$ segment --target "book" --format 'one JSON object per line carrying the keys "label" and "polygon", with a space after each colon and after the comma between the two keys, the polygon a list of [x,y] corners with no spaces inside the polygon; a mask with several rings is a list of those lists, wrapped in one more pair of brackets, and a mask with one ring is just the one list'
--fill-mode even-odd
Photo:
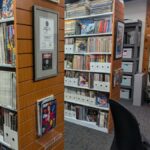
{"label": "book", "polygon": [[86,120],[89,122],[97,122],[98,110],[91,108],[87,108],[87,113]]}
{"label": "book", "polygon": [[16,109],[16,74],[15,72],[5,71],[0,71],[0,77],[1,75],[0,82],[0,105],[4,106],[5,107],[11,108],[12,109]]}
{"label": "book", "polygon": [[56,105],[56,99],[54,99],[54,96],[49,96],[45,98],[41,98],[43,99],[37,101],[37,110],[38,126],[38,136],[41,136],[45,134],[51,130],[51,129],[55,128],[56,124],[56,110],[57,112]]}
{"label": "book", "polygon": [[99,93],[96,98],[96,105],[100,106],[101,107],[108,107],[108,95],[103,93]]}
{"label": "book", "polygon": [[12,25],[6,25],[6,23],[4,23],[0,25],[0,64],[8,64],[15,65],[15,47],[14,32],[14,25],[10,24]]}
{"label": "book", "polygon": [[76,38],[75,45],[75,52],[86,52],[87,50],[87,38]]}
{"label": "book", "polygon": [[14,15],[14,0],[3,0],[2,9],[2,18],[7,18],[15,16]]}
{"label": "book", "polygon": [[90,34],[94,33],[95,25],[94,20],[90,19],[82,19],[84,20],[80,20],[81,30],[81,34]]}

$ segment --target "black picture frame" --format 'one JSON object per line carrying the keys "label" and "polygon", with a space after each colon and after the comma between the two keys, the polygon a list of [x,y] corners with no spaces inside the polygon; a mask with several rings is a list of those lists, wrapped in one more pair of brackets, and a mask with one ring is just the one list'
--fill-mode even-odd
{"label": "black picture frame", "polygon": [[36,81],[44,79],[55,76],[57,76],[58,72],[58,25],[59,13],[50,9],[45,8],[34,5],[33,8],[33,45],[34,53],[33,57],[34,63],[34,81]]}
{"label": "black picture frame", "polygon": [[115,59],[119,59],[122,58],[123,54],[123,49],[124,35],[124,28],[125,26],[123,22],[119,21],[117,21],[116,26],[116,36],[115,40],[116,38],[115,42],[116,40],[115,45]]}

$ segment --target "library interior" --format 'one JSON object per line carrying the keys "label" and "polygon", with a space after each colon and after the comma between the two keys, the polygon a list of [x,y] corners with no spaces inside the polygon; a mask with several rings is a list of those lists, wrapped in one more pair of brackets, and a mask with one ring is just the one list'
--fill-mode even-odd
{"label": "library interior", "polygon": [[0,150],[150,150],[150,0],[0,0]]}

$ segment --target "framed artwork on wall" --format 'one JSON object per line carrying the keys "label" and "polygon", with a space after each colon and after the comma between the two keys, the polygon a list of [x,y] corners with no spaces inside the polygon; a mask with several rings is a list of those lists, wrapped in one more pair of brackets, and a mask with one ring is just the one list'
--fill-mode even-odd
{"label": "framed artwork on wall", "polygon": [[123,58],[122,57],[123,52],[123,48],[124,34],[124,23],[119,21],[117,22],[116,33],[116,39],[115,54],[115,59]]}
{"label": "framed artwork on wall", "polygon": [[34,79],[35,81],[44,79],[49,77],[56,76],[58,71],[58,17],[58,13],[52,10],[36,6],[33,6],[33,13],[34,17],[33,24],[34,46]]}

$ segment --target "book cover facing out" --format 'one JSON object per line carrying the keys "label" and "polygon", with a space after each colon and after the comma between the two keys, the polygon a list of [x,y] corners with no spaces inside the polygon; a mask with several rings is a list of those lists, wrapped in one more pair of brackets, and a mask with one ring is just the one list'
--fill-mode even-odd
{"label": "book cover facing out", "polygon": [[46,133],[56,126],[56,100],[51,100],[53,101],[49,101],[47,102],[42,104],[41,107],[41,123],[42,135]]}

